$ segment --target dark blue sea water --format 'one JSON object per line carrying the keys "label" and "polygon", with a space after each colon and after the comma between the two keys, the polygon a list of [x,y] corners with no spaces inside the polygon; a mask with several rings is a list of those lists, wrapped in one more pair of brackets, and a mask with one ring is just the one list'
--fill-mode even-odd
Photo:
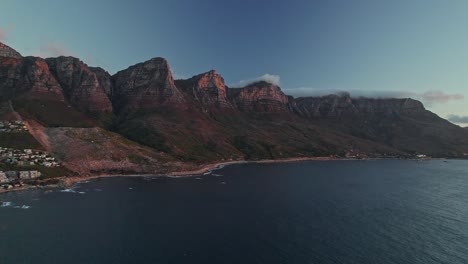
{"label": "dark blue sea water", "polygon": [[435,161],[338,161],[277,164],[250,164],[230,166],[208,175],[186,178],[107,178],[77,185],[69,192],[26,191],[0,195],[0,200],[11,202],[9,206],[0,208],[0,264],[40,263],[101,263],[105,264],[128,263],[335,263],[394,263],[447,264],[468,263],[468,161]]}

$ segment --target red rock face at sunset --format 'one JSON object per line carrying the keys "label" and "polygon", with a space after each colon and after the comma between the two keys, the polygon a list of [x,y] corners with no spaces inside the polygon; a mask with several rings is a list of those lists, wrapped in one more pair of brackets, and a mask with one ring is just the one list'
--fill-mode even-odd
{"label": "red rock face at sunset", "polygon": [[114,95],[116,110],[119,111],[123,109],[127,110],[150,109],[158,106],[171,104],[173,105],[183,103],[184,101],[183,95],[175,85],[168,62],[162,58],[155,58],[142,63],[132,66],[125,70],[119,72],[113,76],[115,86]]}
{"label": "red rock face at sunset", "polygon": [[[22,117],[52,128],[62,136],[52,140],[53,147],[65,155],[70,152],[64,144],[82,144],[85,137],[91,139],[86,149],[91,151],[85,155],[94,155],[91,150],[98,147],[96,134],[114,133],[101,153],[106,153],[107,161],[114,170],[124,163],[115,163],[116,155],[128,162],[127,151],[132,154],[131,161],[140,162],[142,166],[131,165],[133,169],[148,165],[147,159],[135,156],[141,145],[163,156],[174,161],[200,163],[225,160],[251,160],[319,156],[344,156],[348,153],[357,153],[372,157],[413,157],[417,152],[437,157],[465,157],[468,152],[468,135],[465,130],[426,110],[421,102],[409,98],[399,99],[354,98],[345,93],[314,97],[295,98],[285,95],[279,86],[265,81],[256,82],[241,88],[229,88],[220,74],[213,70],[194,76],[190,79],[174,81],[168,62],[162,58],[156,58],[134,65],[111,76],[105,69],[88,66],[77,58],[69,57],[47,58],[23,57],[7,46],[1,46],[0,51],[0,105],[11,105]],[[127,143],[125,151],[115,148],[112,153],[107,153],[114,140]],[[66,161],[79,167],[81,163],[75,159]],[[99,166],[89,161],[93,170],[100,171]],[[66,135],[62,133],[61,127],[68,127]],[[66,138],[75,134],[79,135],[75,138]]]}
{"label": "red rock face at sunset", "polygon": [[5,44],[0,42],[0,57],[6,57],[19,59],[22,58],[21,54],[15,50]]}
{"label": "red rock face at sunset", "polygon": [[48,65],[44,59],[33,57],[27,57],[20,59],[0,57],[0,77],[2,80],[0,87],[2,97],[10,98],[14,96],[19,96],[23,94],[42,96],[42,95],[51,96],[59,100],[63,100],[63,93],[60,85],[51,73],[49,69]]}
{"label": "red rock face at sunset", "polygon": [[94,72],[85,64],[77,58],[69,57],[59,57],[57,58],[49,58],[45,60],[49,66],[50,70],[60,84],[67,99],[71,104],[81,111],[88,112],[112,112],[112,104],[106,92],[105,87],[108,83],[101,85],[100,80]]}
{"label": "red rock face at sunset", "polygon": [[260,81],[249,85],[243,88],[235,88],[229,90],[229,97],[239,110],[246,112],[288,112],[290,108],[289,105],[289,98],[281,90],[279,86],[264,81]]}
{"label": "red rock face at sunset", "polygon": [[214,70],[194,76],[188,80],[184,80],[176,81],[176,85],[182,90],[188,94],[188,96],[194,98],[198,102],[204,105],[210,106],[214,106],[222,108],[232,108],[232,104],[228,101],[227,94],[227,88],[224,81],[223,77]]}
{"label": "red rock face at sunset", "polygon": [[112,98],[114,90],[114,85],[112,80],[112,76],[105,70],[99,67],[88,67],[90,71],[91,71],[95,74],[98,79],[99,84],[104,91],[110,99]]}

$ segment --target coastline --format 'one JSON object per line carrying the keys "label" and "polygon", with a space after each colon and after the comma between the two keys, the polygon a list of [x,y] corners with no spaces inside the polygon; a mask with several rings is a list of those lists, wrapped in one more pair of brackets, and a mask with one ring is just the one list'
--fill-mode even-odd
{"label": "coastline", "polygon": [[[123,177],[189,177],[201,175],[227,166],[239,164],[257,164],[280,163],[288,163],[308,161],[338,161],[336,160],[345,161],[362,161],[388,159],[391,160],[395,158],[368,158],[364,159],[346,158],[324,157],[298,157],[296,158],[275,159],[257,160],[253,160],[223,161],[201,165],[197,169],[182,171],[176,171],[167,173],[135,174],[106,174],[83,176],[62,177],[54,178],[60,182],[58,184],[42,185],[26,185],[18,188],[8,189],[0,189],[0,195],[4,193],[29,190],[44,189],[68,188],[75,184],[80,182],[98,179],[102,178]],[[432,158],[423,160],[434,160]]]}
{"label": "coastline", "polygon": [[83,176],[61,177],[56,179],[61,182],[58,184],[46,185],[42,186],[36,185],[26,185],[18,188],[8,189],[0,189],[0,195],[4,193],[29,190],[41,189],[45,189],[68,188],[75,184],[80,182],[98,179],[102,178],[123,177],[187,177],[201,175],[227,166],[239,164],[248,164],[255,163],[261,164],[270,163],[285,163],[307,161],[319,161],[342,160],[351,160],[349,159],[343,159],[328,157],[300,157],[298,158],[274,159],[253,161],[244,160],[232,161],[223,161],[205,164],[196,169],[183,171],[177,171],[166,173],[154,174],[156,173],[146,174],[107,174]]}
{"label": "coastline", "polygon": [[177,171],[166,173],[154,174],[156,173],[148,174],[104,174],[100,175],[80,176],[61,178],[66,187],[68,187],[78,182],[97,179],[101,178],[124,177],[188,177],[200,175],[215,170],[220,169],[226,166],[234,165],[238,164],[273,163],[287,163],[291,162],[312,161],[319,161],[342,160],[347,160],[327,157],[302,157],[300,158],[292,158],[272,160],[268,160],[248,161],[244,160],[234,161],[223,161],[212,163],[205,164],[196,169],[183,171]]}

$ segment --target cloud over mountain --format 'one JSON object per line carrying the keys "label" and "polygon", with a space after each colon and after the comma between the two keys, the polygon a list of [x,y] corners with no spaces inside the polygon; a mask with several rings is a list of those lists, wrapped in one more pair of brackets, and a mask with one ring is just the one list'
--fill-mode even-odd
{"label": "cloud over mountain", "polygon": [[331,94],[339,94],[344,92],[348,92],[354,97],[384,98],[411,98],[415,99],[420,100],[429,106],[435,104],[447,103],[451,101],[460,100],[464,100],[464,95],[460,94],[449,94],[442,91],[433,90],[420,93],[415,92],[399,91],[375,91],[353,90],[348,91],[342,90],[336,90],[316,89],[304,87],[298,88],[292,88],[284,90],[286,94],[291,95],[296,97],[317,96],[321,96]]}
{"label": "cloud over mountain", "polygon": [[454,123],[461,123],[468,124],[468,116],[463,116],[452,114],[447,117],[448,120]]}
{"label": "cloud over mountain", "polygon": [[256,82],[261,81],[265,81],[278,86],[280,85],[280,77],[281,76],[277,75],[267,73],[263,75],[252,79],[246,80],[242,80],[237,83],[230,85],[232,87],[243,87]]}

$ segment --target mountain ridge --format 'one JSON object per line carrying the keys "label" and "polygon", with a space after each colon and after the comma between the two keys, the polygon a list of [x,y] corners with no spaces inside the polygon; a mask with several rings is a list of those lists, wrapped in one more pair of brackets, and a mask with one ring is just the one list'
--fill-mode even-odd
{"label": "mountain ridge", "polygon": [[[151,150],[129,151],[140,146],[150,149],[173,164],[202,164],[210,162],[237,160],[281,159],[295,157],[331,156],[336,157],[411,157],[422,154],[438,157],[466,158],[468,151],[468,137],[466,130],[450,123],[427,110],[421,102],[408,98],[355,98],[345,93],[322,96],[294,98],[285,94],[279,86],[265,81],[251,83],[241,88],[229,88],[220,74],[213,69],[185,80],[174,80],[168,61],[158,57],[131,66],[112,75],[101,68],[88,66],[77,58],[69,57],[46,58],[26,57],[19,58],[0,56],[0,97],[3,102],[12,101],[15,108],[26,120],[31,120],[54,132],[49,135],[62,135],[63,142],[51,140],[52,149],[59,149],[67,159],[63,161],[81,173],[92,173],[90,169],[101,172],[122,170],[128,172],[138,167],[133,162],[148,160],[157,163]],[[96,153],[106,153],[90,140],[108,132],[113,133],[113,140],[135,142],[124,145],[108,142],[100,147],[120,146],[133,155],[147,155],[141,158],[104,155],[107,160],[93,165],[91,160],[83,160],[83,169],[77,168],[81,162],[73,161],[61,144],[68,142],[70,150],[81,145],[84,153],[96,148]],[[142,166],[146,168],[164,168],[165,161],[157,166]],[[61,134],[60,127],[67,127],[67,136]],[[83,129],[98,127],[102,130]],[[79,137],[71,140],[68,135]],[[113,152],[122,153],[116,148]]]}

